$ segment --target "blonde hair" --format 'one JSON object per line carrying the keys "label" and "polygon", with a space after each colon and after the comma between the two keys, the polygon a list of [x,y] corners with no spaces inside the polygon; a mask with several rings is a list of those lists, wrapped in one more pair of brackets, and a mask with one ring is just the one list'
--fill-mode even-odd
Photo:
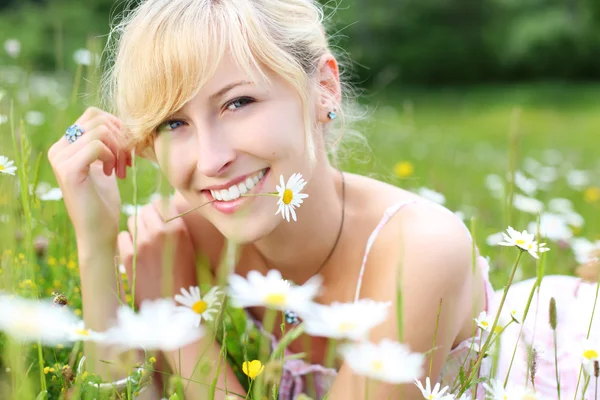
{"label": "blonde hair", "polygon": [[[104,97],[108,104],[104,105],[122,119],[129,147],[151,144],[152,134],[158,125],[185,105],[214,74],[223,54],[228,50],[240,68],[250,71],[257,71],[263,79],[267,78],[260,66],[266,67],[281,77],[296,89],[302,102],[306,134],[307,151],[313,161],[315,149],[312,132],[316,125],[316,119],[308,102],[311,79],[316,70],[319,58],[330,51],[323,23],[323,10],[311,0],[147,0],[131,11],[125,12],[120,22],[112,29],[107,48],[109,52],[109,66],[103,80]],[[327,131],[326,144],[329,150],[335,150],[338,140]],[[337,113],[343,121],[344,111],[339,103]]]}

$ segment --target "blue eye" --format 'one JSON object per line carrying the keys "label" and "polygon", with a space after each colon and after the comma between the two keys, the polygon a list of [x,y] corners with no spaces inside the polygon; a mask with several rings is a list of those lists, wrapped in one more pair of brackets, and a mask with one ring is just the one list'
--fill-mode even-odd
{"label": "blue eye", "polygon": [[230,111],[235,111],[243,107],[248,104],[254,102],[254,99],[247,97],[240,97],[238,98],[233,100],[226,105],[226,109]]}
{"label": "blue eye", "polygon": [[159,125],[157,129],[158,132],[165,131],[172,131],[181,126],[185,124],[183,121],[177,120],[169,120]]}

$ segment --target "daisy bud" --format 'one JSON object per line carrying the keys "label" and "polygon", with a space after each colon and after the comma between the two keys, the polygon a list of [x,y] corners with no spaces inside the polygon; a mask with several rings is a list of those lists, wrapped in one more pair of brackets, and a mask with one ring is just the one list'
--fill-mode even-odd
{"label": "daisy bud", "polygon": [[556,301],[554,297],[553,296],[550,300],[549,307],[549,319],[550,325],[553,330],[556,330],[557,322],[557,318]]}

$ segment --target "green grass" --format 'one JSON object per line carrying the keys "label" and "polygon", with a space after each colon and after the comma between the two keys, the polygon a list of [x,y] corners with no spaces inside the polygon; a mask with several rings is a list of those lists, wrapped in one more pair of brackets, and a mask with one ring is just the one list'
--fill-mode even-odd
{"label": "green grass", "polygon": [[[518,167],[526,156],[542,160],[547,149],[559,149],[566,161],[563,167],[595,171],[595,186],[600,186],[596,128],[600,125],[600,85],[540,84],[538,85],[417,90],[410,89],[378,94],[367,98],[370,118],[358,126],[368,139],[371,150],[349,151],[340,164],[346,169],[369,175],[408,189],[427,187],[445,194],[450,210],[462,210],[475,218],[476,240],[483,254],[491,256],[493,284],[500,289],[506,281],[514,258],[514,249],[490,248],[484,242],[488,234],[504,230],[508,223],[522,230],[534,217],[518,212],[507,213],[504,203],[492,197],[484,185],[485,176],[493,172],[504,176],[510,169],[510,156],[515,157]],[[0,228],[1,286],[26,296],[49,297],[53,291],[65,293],[72,308],[81,311],[75,242],[63,202],[41,202],[34,197],[29,202],[31,216],[23,206],[27,192],[18,190],[16,177],[0,174],[0,215],[8,215]],[[57,108],[46,99],[36,97],[37,92],[27,90],[26,80],[10,85],[0,82],[0,89],[6,93],[0,101],[0,115],[10,116],[12,106],[19,140],[14,147],[9,121],[0,125],[0,154],[13,159],[19,154],[25,155],[20,171],[25,172],[28,182],[45,181],[57,185],[45,155],[49,147],[85,108],[80,95],[64,109]],[[9,346],[0,338],[6,348],[0,350],[0,398],[10,391],[13,398],[27,398],[40,389],[37,349],[30,346]],[[578,235],[592,239],[600,239],[600,202],[586,203],[581,192],[569,189],[563,177],[539,198],[544,201],[557,197],[570,198],[586,222]],[[45,375],[51,396],[57,397],[65,380],[59,372],[71,355],[71,349],[43,349],[44,365],[56,370]],[[552,250],[547,256],[546,269],[548,273],[572,274],[576,264],[569,249],[550,243]],[[140,161],[139,198],[143,201],[159,189],[160,175],[148,162]],[[414,165],[414,172],[410,177],[400,178],[394,175],[394,164],[406,160]],[[45,114],[45,121],[40,127],[20,122],[31,109]],[[47,251],[36,255],[32,245],[34,238],[47,237],[49,245]],[[121,183],[123,203],[130,203],[133,197],[131,180]],[[528,257],[523,262],[524,277],[535,276],[534,261]],[[510,127],[516,135],[515,143],[511,148],[509,138]],[[72,89],[66,85],[63,96],[68,100]],[[13,370],[12,375],[4,373],[7,366]],[[126,216],[122,217],[122,228],[126,227]],[[17,377],[11,390],[9,382]]]}

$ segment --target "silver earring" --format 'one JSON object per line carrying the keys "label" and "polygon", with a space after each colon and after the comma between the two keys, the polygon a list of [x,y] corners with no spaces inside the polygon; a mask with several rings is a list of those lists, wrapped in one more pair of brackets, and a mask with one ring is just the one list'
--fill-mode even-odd
{"label": "silver earring", "polygon": [[333,111],[330,111],[328,114],[328,118],[331,120],[335,119],[337,117],[336,110],[338,110],[334,107]]}

